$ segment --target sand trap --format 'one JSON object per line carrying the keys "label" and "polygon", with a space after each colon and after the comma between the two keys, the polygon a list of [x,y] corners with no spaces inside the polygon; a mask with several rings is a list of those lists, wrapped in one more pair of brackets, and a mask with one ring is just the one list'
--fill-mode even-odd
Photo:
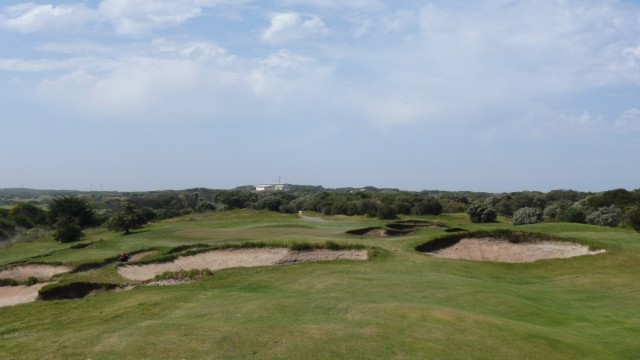
{"label": "sand trap", "polygon": [[592,255],[605,252],[605,249],[592,251],[587,246],[573,243],[555,241],[511,243],[507,241],[488,238],[479,239],[471,238],[469,239],[463,239],[453,246],[429,253],[434,256],[439,257],[455,259],[462,259],[480,261],[491,261],[515,263],[523,263],[532,262],[543,259],[563,258],[567,258],[585,255]]}
{"label": "sand trap", "polygon": [[55,275],[71,271],[71,268],[64,266],[56,266],[40,264],[31,264],[27,265],[22,265],[13,267],[0,271],[0,279],[12,279],[18,281],[24,281],[32,277],[42,280],[47,280]]}
{"label": "sand trap", "polygon": [[0,307],[17,305],[18,304],[28,303],[37,300],[39,294],[38,291],[47,284],[45,283],[41,283],[36,285],[28,286],[10,286],[0,287]]}
{"label": "sand trap", "polygon": [[196,269],[208,269],[213,271],[226,268],[268,266],[301,262],[306,261],[335,260],[343,259],[358,260],[366,260],[368,255],[367,250],[339,250],[339,251],[320,249],[305,251],[295,251],[285,248],[261,248],[259,249],[229,249],[214,251],[178,258],[172,262],[142,265],[141,266],[131,265],[122,266],[118,268],[118,273],[127,279],[140,281],[153,279],[157,275],[167,272]]}

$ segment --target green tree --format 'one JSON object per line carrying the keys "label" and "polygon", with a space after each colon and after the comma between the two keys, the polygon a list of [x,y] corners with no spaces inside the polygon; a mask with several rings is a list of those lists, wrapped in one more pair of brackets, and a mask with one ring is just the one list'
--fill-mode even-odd
{"label": "green tree", "polygon": [[391,220],[396,219],[396,212],[394,208],[390,205],[383,205],[379,210],[378,214],[378,218],[382,220]]}
{"label": "green tree", "polygon": [[586,222],[590,224],[602,226],[616,227],[620,222],[622,218],[622,211],[614,205],[609,206],[601,207],[595,211],[590,214],[586,217]]}
{"label": "green tree", "polygon": [[50,223],[54,224],[58,223],[61,219],[70,217],[76,219],[81,229],[96,225],[97,223],[95,213],[87,201],[83,199],[74,196],[68,197],[64,195],[53,200],[49,207],[49,215]]}
{"label": "green tree", "polygon": [[443,206],[437,198],[429,196],[417,203],[414,209],[414,213],[417,215],[440,215],[443,210]]}
{"label": "green tree", "polygon": [[46,222],[46,212],[40,208],[34,205],[26,203],[20,203],[13,206],[9,211],[9,216],[14,220],[16,224],[22,227],[29,229],[35,226],[40,225],[44,225]]}
{"label": "green tree", "polygon": [[497,218],[497,214],[495,210],[488,204],[484,201],[476,201],[470,205],[467,211],[471,221],[475,223],[486,223],[495,222]]}
{"label": "green tree", "polygon": [[121,210],[118,211],[109,218],[108,223],[108,229],[115,231],[123,231],[125,235],[130,234],[131,230],[141,228],[146,222],[145,217],[128,202],[123,202]]}
{"label": "green tree", "polygon": [[630,226],[636,231],[640,232],[640,206],[635,206],[628,208],[628,209],[625,214],[625,222]]}
{"label": "green tree", "polygon": [[54,226],[54,231],[53,236],[56,241],[64,243],[77,241],[81,239],[83,235],[83,233],[77,218],[67,216],[63,217],[60,217]]}
{"label": "green tree", "polygon": [[576,206],[573,206],[568,208],[561,214],[560,218],[562,221],[576,223],[586,223],[586,216],[585,212],[581,208]]}
{"label": "green tree", "polygon": [[533,224],[542,222],[543,220],[542,212],[538,208],[530,207],[524,207],[515,211],[513,215],[513,225]]}

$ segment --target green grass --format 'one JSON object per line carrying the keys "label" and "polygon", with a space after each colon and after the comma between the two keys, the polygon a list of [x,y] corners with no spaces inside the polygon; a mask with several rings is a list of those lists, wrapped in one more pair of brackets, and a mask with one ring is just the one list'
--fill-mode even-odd
{"label": "green grass", "polygon": [[[436,258],[414,251],[416,245],[445,234],[444,229],[422,229],[407,237],[372,238],[347,235],[345,230],[385,225],[377,219],[329,217],[323,222],[302,221],[295,216],[264,212],[232,211],[157,223],[129,236],[101,232],[93,233],[85,242],[104,240],[84,249],[68,249],[69,244],[18,244],[0,251],[0,266],[19,261],[34,261],[32,255],[53,252],[36,260],[76,265],[110,258],[119,252],[155,248],[164,253],[177,246],[200,243],[211,245],[249,241],[308,243],[362,244],[383,249],[368,262],[346,261],[307,263],[276,267],[242,268],[217,271],[195,283],[166,287],[140,286],[125,292],[101,292],[83,299],[43,301],[0,309],[0,358],[87,358],[96,359],[145,358],[376,359],[635,359],[640,351],[640,235],[629,231],[582,225],[554,223],[513,227],[507,222],[486,225],[470,224],[463,213],[424,218],[471,230],[509,229],[546,233],[563,238],[575,238],[591,246],[607,248],[607,254],[521,264],[464,261]],[[63,275],[62,281],[125,284],[112,265],[82,273]]]}

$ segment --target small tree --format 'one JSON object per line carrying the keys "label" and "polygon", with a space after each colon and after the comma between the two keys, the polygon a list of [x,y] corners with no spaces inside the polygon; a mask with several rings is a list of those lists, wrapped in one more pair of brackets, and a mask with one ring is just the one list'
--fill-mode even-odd
{"label": "small tree", "polygon": [[443,212],[443,207],[439,200],[434,197],[429,196],[424,199],[416,204],[414,211],[416,215],[439,215]]}
{"label": "small tree", "polygon": [[76,218],[67,216],[67,217],[60,217],[54,226],[54,231],[53,236],[56,241],[64,243],[77,241],[81,239],[83,235],[83,233],[78,221]]}
{"label": "small tree", "polygon": [[609,206],[601,207],[586,217],[587,223],[595,225],[604,226],[615,227],[619,224],[622,217],[622,211],[614,205]]}
{"label": "small tree", "polygon": [[391,220],[396,219],[396,212],[394,208],[392,206],[388,205],[383,205],[379,210],[378,214],[378,218],[381,220]]}
{"label": "small tree", "polygon": [[573,206],[568,208],[562,213],[560,217],[562,221],[576,223],[586,223],[586,217],[585,212],[579,207]]}
{"label": "small tree", "polygon": [[495,210],[483,201],[479,201],[472,203],[467,211],[470,217],[470,220],[475,223],[486,223],[495,222],[497,218],[497,214]]}
{"label": "small tree", "polygon": [[625,222],[635,230],[635,231],[640,232],[640,206],[633,206],[635,207],[630,207],[625,214]]}
{"label": "small tree", "polygon": [[49,215],[50,223],[55,224],[59,222],[61,218],[70,217],[77,219],[78,224],[82,229],[96,224],[96,220],[95,213],[86,200],[76,197],[70,197],[62,196],[53,200],[49,207]]}
{"label": "small tree", "polygon": [[130,234],[131,229],[137,229],[143,226],[146,222],[145,218],[128,202],[124,202],[122,205],[122,210],[119,211],[111,216],[108,222],[108,229],[115,231],[123,231],[125,235]]}
{"label": "small tree", "polygon": [[531,207],[524,207],[515,211],[513,215],[513,225],[517,225],[532,224],[539,223],[543,221],[543,217],[541,212],[539,209]]}

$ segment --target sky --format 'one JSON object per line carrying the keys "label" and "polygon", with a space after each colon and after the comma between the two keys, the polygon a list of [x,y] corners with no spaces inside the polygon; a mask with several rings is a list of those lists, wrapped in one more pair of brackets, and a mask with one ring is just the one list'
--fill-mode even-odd
{"label": "sky", "polygon": [[84,0],[24,2],[5,0],[0,2],[0,188],[15,188],[140,191],[202,187],[231,188],[241,185],[277,182],[323,186],[328,188],[372,186],[416,190],[460,190],[498,192],[564,189],[587,191],[640,188],[640,1],[622,0],[392,0]]}

